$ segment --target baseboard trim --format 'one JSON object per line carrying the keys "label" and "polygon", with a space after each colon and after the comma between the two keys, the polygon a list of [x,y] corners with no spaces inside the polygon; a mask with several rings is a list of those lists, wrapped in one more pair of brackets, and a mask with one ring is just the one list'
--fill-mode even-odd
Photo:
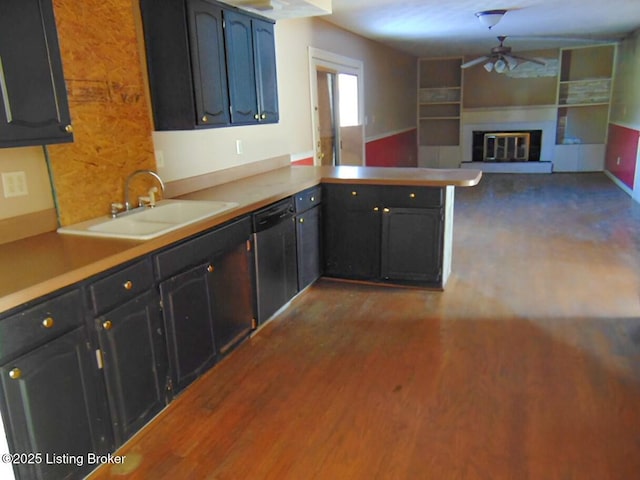
{"label": "baseboard trim", "polygon": [[552,162],[537,161],[535,162],[462,162],[460,168],[480,170],[489,173],[552,173],[553,169],[553,165]]}

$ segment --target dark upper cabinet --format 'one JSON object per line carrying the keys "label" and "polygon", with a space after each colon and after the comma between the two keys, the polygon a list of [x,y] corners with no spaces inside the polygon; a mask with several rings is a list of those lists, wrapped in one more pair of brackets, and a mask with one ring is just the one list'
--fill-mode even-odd
{"label": "dark upper cabinet", "polygon": [[156,130],[177,130],[274,122],[278,122],[278,110],[273,23],[210,0],[141,0],[141,5],[155,125]]}
{"label": "dark upper cabinet", "polygon": [[187,3],[187,8],[189,28],[189,43],[191,47],[191,55],[195,100],[195,120],[197,126],[227,125],[229,121],[229,103],[228,99],[223,32],[222,8],[202,0],[192,0]]}
{"label": "dark upper cabinet", "polygon": [[249,17],[234,11],[224,11],[227,54],[230,102],[231,106],[231,119],[234,124],[275,123],[279,120],[278,106],[275,49],[273,23]]}
{"label": "dark upper cabinet", "polygon": [[0,147],[9,147],[69,142],[73,141],[69,110],[53,8],[51,0],[9,0],[0,2],[0,110]]}

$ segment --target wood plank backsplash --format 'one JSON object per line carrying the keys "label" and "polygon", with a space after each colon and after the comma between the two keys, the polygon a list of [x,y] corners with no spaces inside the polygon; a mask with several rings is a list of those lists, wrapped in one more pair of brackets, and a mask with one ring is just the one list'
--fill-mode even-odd
{"label": "wood plank backsplash", "polygon": [[[128,174],[137,169],[155,168],[150,110],[145,82],[144,62],[138,42],[139,16],[137,4],[131,0],[85,0],[81,2],[65,0],[53,0],[74,132],[74,143],[48,146],[55,192],[58,198],[60,224],[67,225],[107,213],[111,202],[123,200],[123,181]],[[141,192],[148,186],[139,185]]]}

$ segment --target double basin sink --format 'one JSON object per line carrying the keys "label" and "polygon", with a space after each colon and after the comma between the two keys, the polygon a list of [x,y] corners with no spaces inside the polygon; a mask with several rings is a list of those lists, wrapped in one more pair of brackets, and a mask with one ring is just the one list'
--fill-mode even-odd
{"label": "double basin sink", "polygon": [[169,199],[158,201],[154,207],[139,208],[122,214],[114,218],[106,216],[59,228],[58,233],[98,237],[118,238],[136,240],[148,240],[185,226],[216,215],[238,206],[236,202],[188,200],[174,200]]}

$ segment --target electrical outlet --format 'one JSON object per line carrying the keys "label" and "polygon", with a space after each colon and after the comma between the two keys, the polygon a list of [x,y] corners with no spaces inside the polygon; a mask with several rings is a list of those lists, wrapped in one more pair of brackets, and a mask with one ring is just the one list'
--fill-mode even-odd
{"label": "electrical outlet", "polygon": [[14,172],[2,172],[2,180],[4,196],[6,198],[28,195],[28,190],[27,186],[26,173],[23,171],[18,171]]}

